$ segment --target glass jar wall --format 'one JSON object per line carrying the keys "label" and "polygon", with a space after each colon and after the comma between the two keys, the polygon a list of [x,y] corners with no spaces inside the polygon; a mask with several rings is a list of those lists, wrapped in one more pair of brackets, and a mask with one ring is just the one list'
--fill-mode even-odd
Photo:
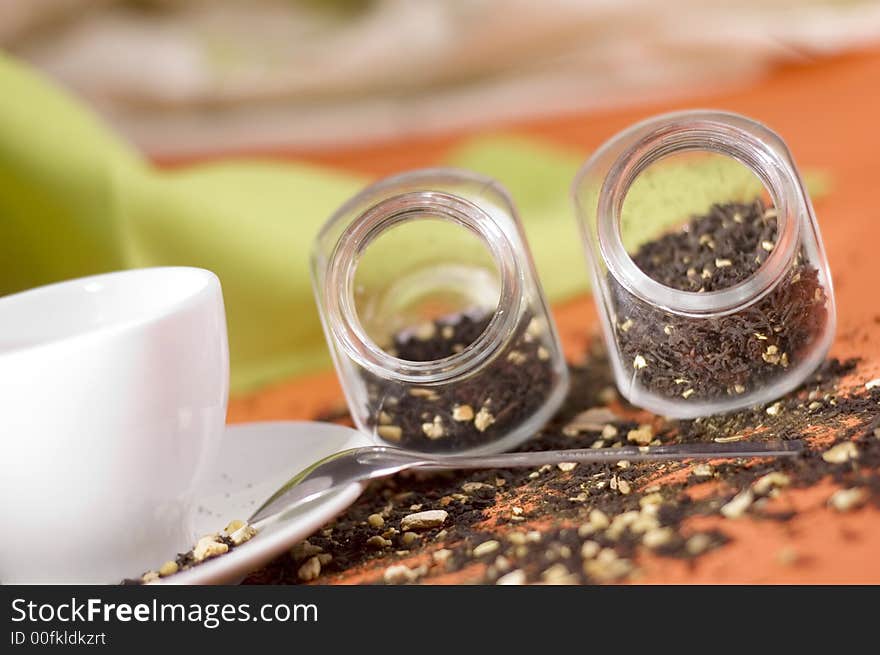
{"label": "glass jar wall", "polygon": [[660,116],[634,126],[608,141],[583,167],[572,187],[597,302],[618,388],[630,402],[666,416],[688,418],[769,402],[799,385],[824,360],[834,335],[835,311],[831,279],[813,209],[791,155],[782,140],[768,128],[741,116],[719,112],[693,111]]}
{"label": "glass jar wall", "polygon": [[323,227],[313,249],[313,283],[328,342],[354,419],[359,428],[373,433],[380,443],[436,453],[491,452],[508,449],[532,435],[557,410],[567,390],[567,370],[557,336],[518,217],[506,192],[492,179],[452,169],[428,169],[389,178],[372,185],[345,204]]}

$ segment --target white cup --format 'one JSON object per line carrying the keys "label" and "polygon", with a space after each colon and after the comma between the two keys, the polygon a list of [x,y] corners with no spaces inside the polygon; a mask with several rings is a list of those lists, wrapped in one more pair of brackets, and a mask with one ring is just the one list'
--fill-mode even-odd
{"label": "white cup", "polygon": [[156,567],[193,544],[192,521],[200,476],[212,462],[225,421],[228,387],[228,349],[224,308],[219,280],[212,272],[193,268],[156,268],[113,273],[55,284],[0,299],[0,526],[0,583],[114,583]]}

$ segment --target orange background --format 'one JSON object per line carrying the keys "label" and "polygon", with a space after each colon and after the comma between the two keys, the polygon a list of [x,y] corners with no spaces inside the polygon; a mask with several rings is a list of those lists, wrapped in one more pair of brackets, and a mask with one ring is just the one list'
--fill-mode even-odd
{"label": "orange background", "polygon": [[[830,262],[837,297],[839,324],[832,356],[864,358],[858,375],[875,378],[880,372],[880,206],[876,197],[880,183],[880,50],[819,62],[784,68],[748,88],[717,95],[692,95],[675,101],[587,115],[542,120],[516,125],[504,130],[537,137],[583,151],[585,155],[621,129],[652,114],[685,108],[708,107],[739,112],[766,123],[786,140],[801,168],[818,168],[831,174],[831,192],[815,204]],[[824,506],[831,489],[830,485],[786,492],[785,502],[799,510],[797,517],[782,525],[746,519],[724,522],[724,529],[733,539],[731,544],[698,559],[695,567],[673,560],[647,557],[640,560],[644,582],[823,583],[880,583],[880,510],[870,507],[845,515],[834,514]],[[230,401],[229,422],[310,418],[341,403],[341,392],[332,371],[278,385]],[[445,154],[467,134],[417,139],[325,153],[285,153],[281,154],[375,176],[442,163]],[[554,308],[569,358],[581,356],[588,335],[595,329],[595,312],[588,297]]]}

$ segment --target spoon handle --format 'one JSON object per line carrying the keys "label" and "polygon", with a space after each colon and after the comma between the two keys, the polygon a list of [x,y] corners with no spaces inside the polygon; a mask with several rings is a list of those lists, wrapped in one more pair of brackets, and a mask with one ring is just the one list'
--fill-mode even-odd
{"label": "spoon handle", "polygon": [[676,461],[692,459],[720,459],[770,457],[789,457],[798,455],[803,449],[803,443],[799,440],[782,441],[775,440],[763,442],[705,443],[675,444],[650,447],[627,446],[618,448],[578,449],[507,453],[497,455],[433,457],[388,449],[381,453],[368,452],[359,458],[362,463],[368,463],[373,456],[387,463],[399,457],[401,463],[408,461],[420,469],[446,470],[455,469],[508,468],[530,467],[567,462],[582,463],[612,463],[623,460],[634,461]]}
{"label": "spoon handle", "polygon": [[465,457],[461,456],[438,457],[382,446],[358,448],[336,453],[308,467],[289,480],[252,515],[248,521],[257,527],[298,506],[332,492],[348,484],[384,477],[408,469],[443,470],[532,467],[565,462],[586,463],[611,463],[623,460],[629,461],[707,459],[796,456],[804,447],[801,441],[769,441],[765,442],[749,442],[693,444],[676,444],[652,447],[640,447],[630,446],[618,448],[584,449],[507,453],[498,455]]}

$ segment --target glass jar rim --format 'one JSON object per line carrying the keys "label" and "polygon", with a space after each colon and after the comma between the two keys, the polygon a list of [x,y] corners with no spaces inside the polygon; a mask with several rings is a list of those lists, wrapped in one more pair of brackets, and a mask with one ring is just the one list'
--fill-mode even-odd
{"label": "glass jar rim", "polygon": [[[737,114],[706,110],[693,110],[662,115],[634,125],[605,144],[596,155],[609,148],[623,146],[603,182],[598,196],[597,217],[598,244],[609,271],[625,289],[643,301],[675,313],[695,316],[730,313],[756,301],[768,293],[784,275],[797,249],[800,225],[808,212],[798,174],[781,139],[764,125]],[[627,252],[621,237],[621,217],[624,199],[637,176],[650,165],[672,154],[695,151],[712,152],[730,157],[750,169],[762,182],[773,200],[778,220],[776,246],[760,267],[746,279],[733,286],[710,292],[695,292],[679,290],[656,281],[641,270]],[[575,181],[574,189],[579,186],[583,171]]]}
{"label": "glass jar rim", "polygon": [[[470,373],[481,366],[503,347],[515,329],[523,294],[523,271],[509,236],[491,213],[467,199],[450,192],[426,190],[404,192],[382,199],[368,207],[345,227],[329,257],[323,291],[328,313],[337,319],[327,321],[337,343],[351,359],[377,376],[413,384],[437,383]],[[495,261],[500,277],[500,290],[498,303],[485,330],[461,351],[445,358],[423,362],[400,359],[381,348],[365,331],[357,314],[354,292],[354,278],[361,253],[381,234],[396,226],[420,218],[448,220],[474,233],[481,238]],[[511,208],[513,203],[504,189],[493,179],[454,169],[436,168],[412,172],[386,178],[364,190],[337,212],[338,217],[383,188],[393,188],[403,182],[412,183],[424,179],[427,190],[438,177],[481,182],[498,193]]]}

